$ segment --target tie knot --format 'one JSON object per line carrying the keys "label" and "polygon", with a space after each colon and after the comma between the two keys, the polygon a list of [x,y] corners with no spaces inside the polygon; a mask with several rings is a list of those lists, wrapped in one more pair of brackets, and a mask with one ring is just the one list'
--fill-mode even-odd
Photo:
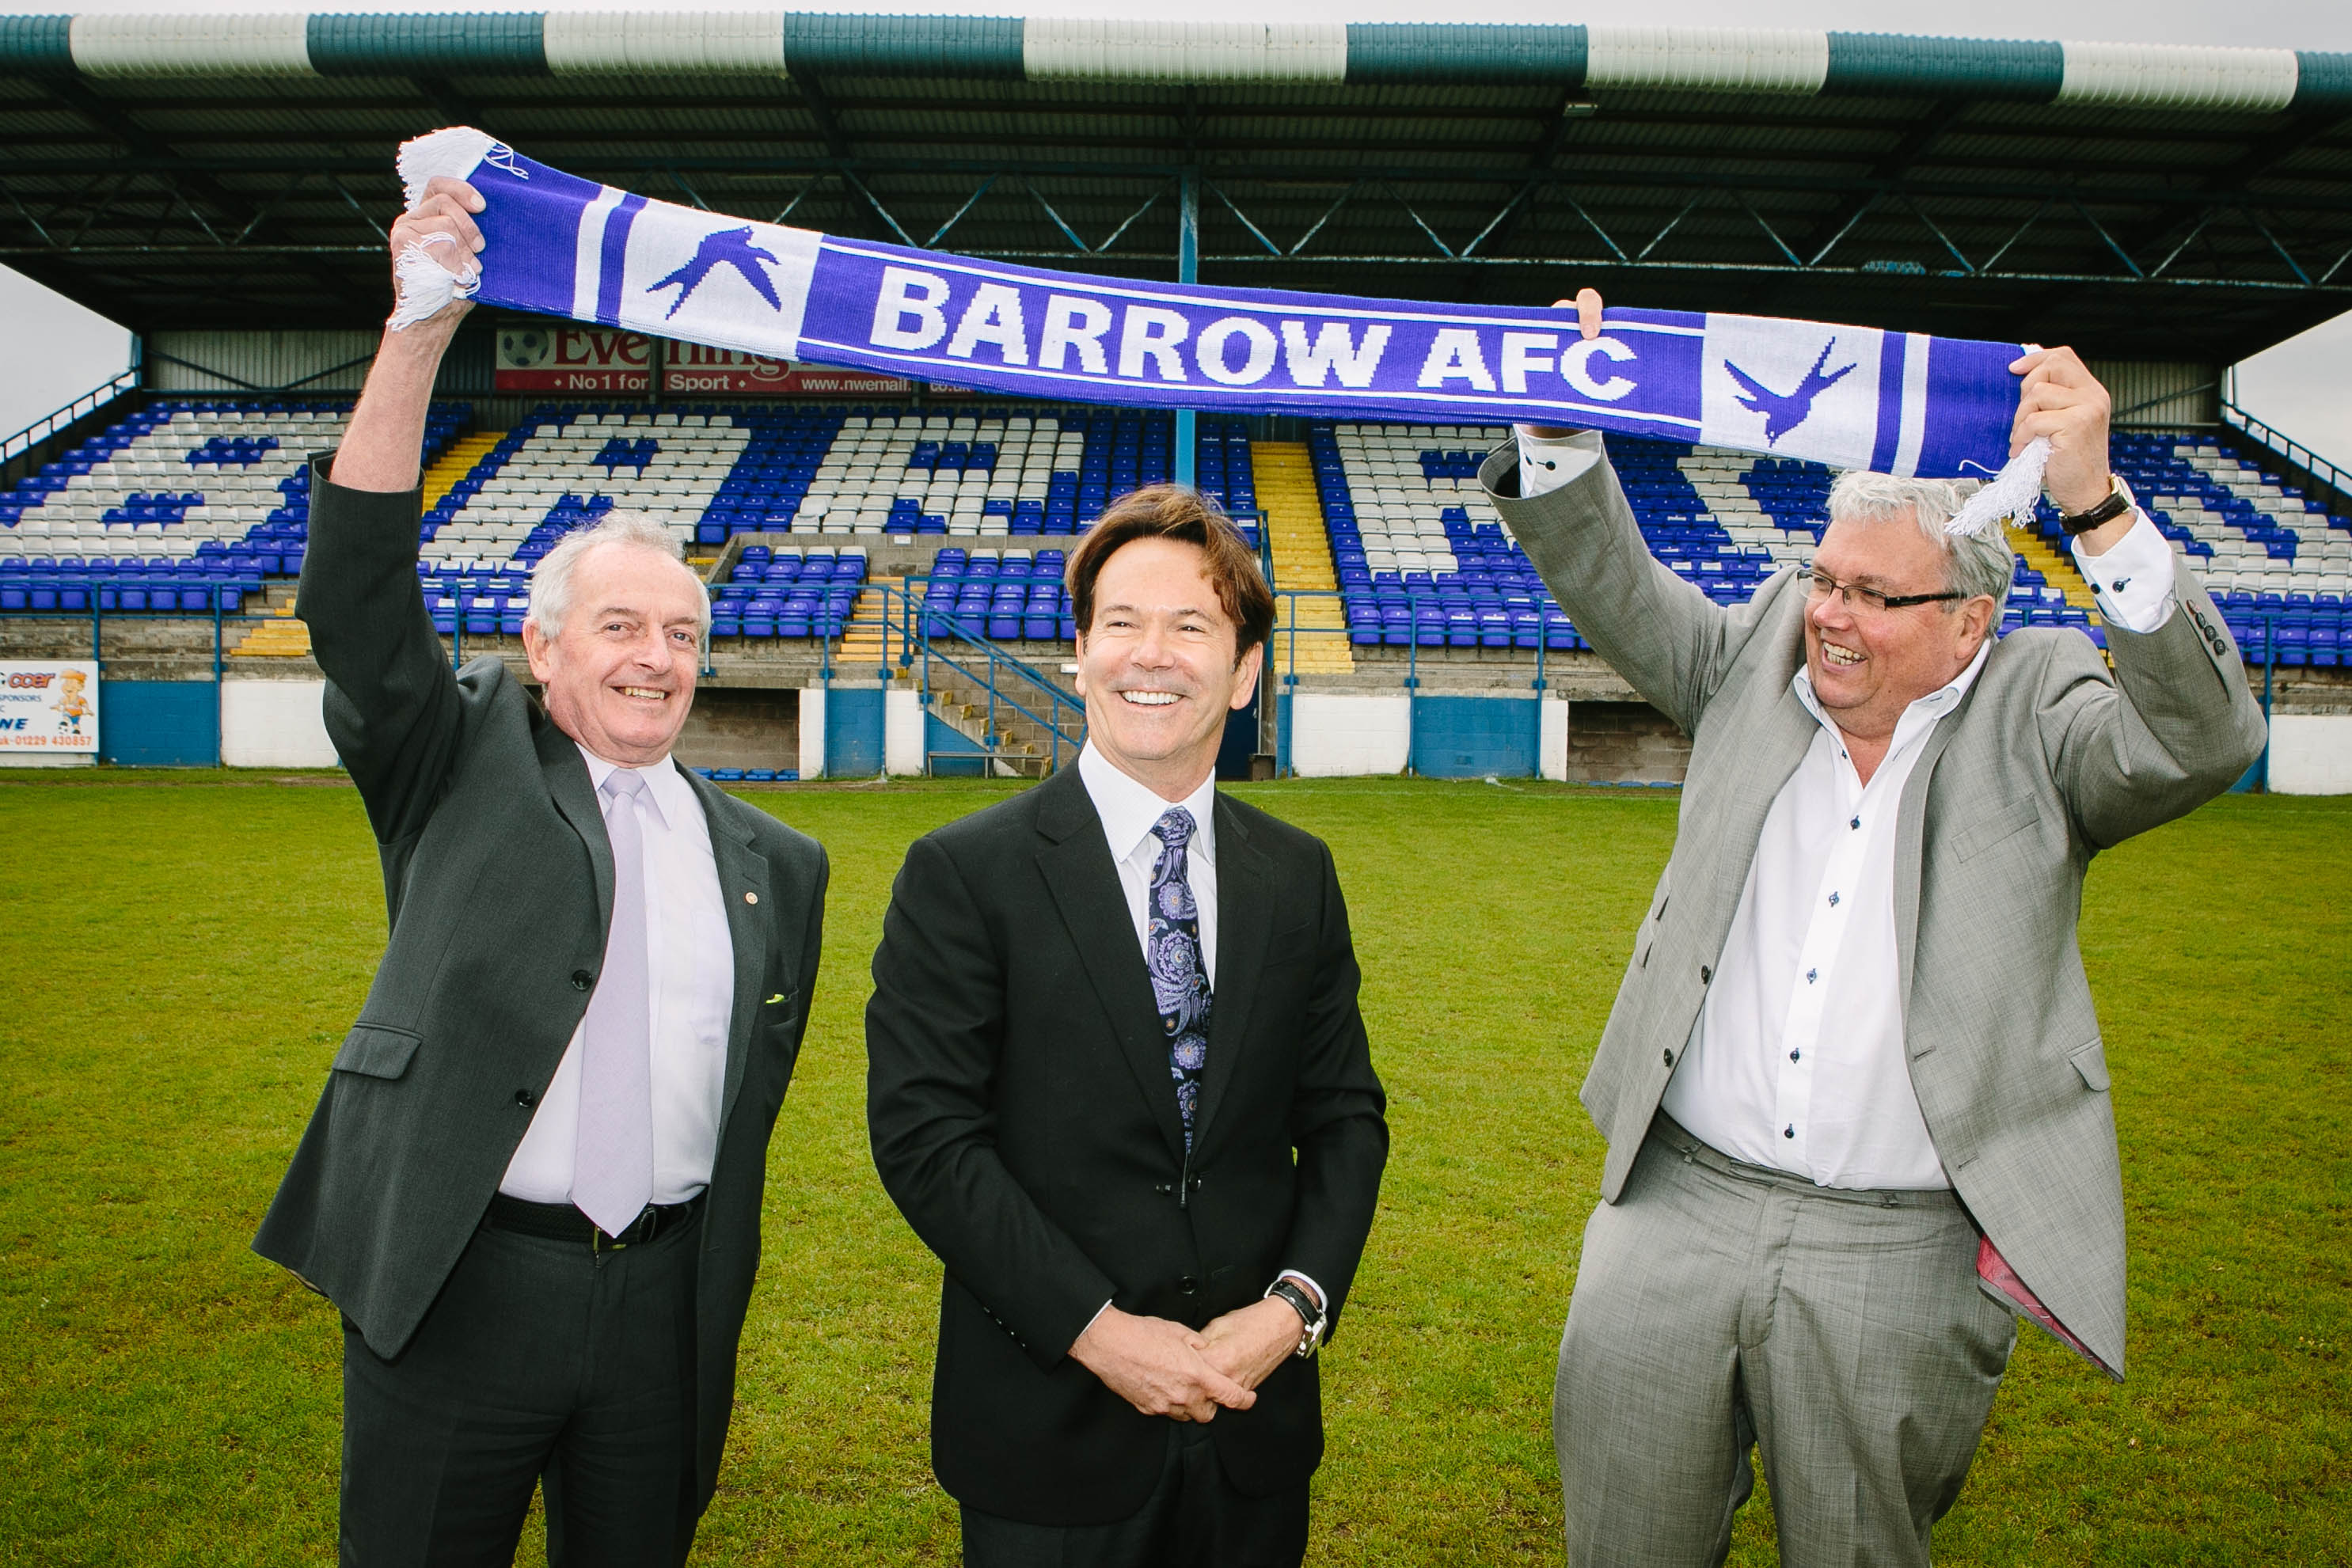
{"label": "tie knot", "polygon": [[1168,849],[1180,851],[1185,848],[1196,831],[1196,823],[1189,810],[1182,807],[1174,807],[1164,813],[1154,825],[1152,831]]}
{"label": "tie knot", "polygon": [[601,787],[602,792],[616,803],[628,800],[643,793],[647,787],[643,774],[637,770],[626,768],[617,768],[609,775]]}

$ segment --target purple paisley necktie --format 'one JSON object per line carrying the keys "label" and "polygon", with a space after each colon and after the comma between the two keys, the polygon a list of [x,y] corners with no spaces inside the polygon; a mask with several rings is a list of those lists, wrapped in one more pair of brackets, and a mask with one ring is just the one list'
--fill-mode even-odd
{"label": "purple paisley necktie", "polygon": [[1150,888],[1146,945],[1147,964],[1170,1049],[1170,1064],[1188,1150],[1191,1145],[1209,1036],[1212,995],[1199,934],[1196,902],[1187,874],[1187,850],[1197,826],[1189,811],[1179,806],[1165,812],[1151,830],[1163,846],[1154,866]]}

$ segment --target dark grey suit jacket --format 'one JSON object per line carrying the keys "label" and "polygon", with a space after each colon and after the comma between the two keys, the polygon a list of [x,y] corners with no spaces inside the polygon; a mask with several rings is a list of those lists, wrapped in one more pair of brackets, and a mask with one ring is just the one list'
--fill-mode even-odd
{"label": "dark grey suit jacket", "polygon": [[[313,518],[298,603],[328,682],[326,725],[364,801],[378,843],[392,928],[387,951],[254,1247],[331,1299],[379,1355],[398,1354],[429,1309],[478,1226],[585,1009],[603,957],[614,886],[609,841],[579,749],[493,656],[452,674],[424,603],[415,571],[420,495],[348,492],[329,482],[330,457],[313,466]],[[706,815],[732,941],[735,982],[719,1145],[706,1204],[698,1276],[698,1440],[701,1494],[710,1494],[731,1408],[736,1347],[759,1261],[766,1148],[799,1049],[818,966],[827,861],[819,844],[689,774]]]}
{"label": "dark grey suit jacket", "polygon": [[[2120,1170],[2100,1030],[2074,936],[2083,877],[2095,852],[2185,813],[2228,788],[2260,753],[2264,727],[2234,647],[2195,576],[2176,558],[2177,612],[2153,633],[2107,628],[2112,674],[2089,641],[2069,629],[2023,630],[2000,638],[1961,705],[1937,725],[1907,781],[1898,810],[1895,904],[1909,1074],[1941,1160],[1974,1219],[2038,1298],[2111,1369],[2124,1366],[2126,1256]],[[1617,1199],[1707,992],[1769,808],[1820,727],[1790,689],[1803,655],[1804,585],[1798,572],[1783,570],[1742,606],[1717,607],[1652,556],[1607,462],[1540,497],[1520,498],[1515,445],[1490,455],[1480,476],[1498,509],[1578,627],[1619,674],[1694,737],[1675,846],[1633,943],[1628,968],[1581,1093],[1608,1145],[1602,1197]]]}

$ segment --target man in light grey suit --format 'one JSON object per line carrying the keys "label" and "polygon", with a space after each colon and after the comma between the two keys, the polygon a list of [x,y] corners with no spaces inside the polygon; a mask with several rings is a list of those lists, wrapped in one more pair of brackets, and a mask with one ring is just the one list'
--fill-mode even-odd
{"label": "man in light grey suit", "polygon": [[[1561,1345],[1553,1418],[1573,1563],[1720,1563],[1760,1448],[1785,1563],[1926,1563],[1930,1527],[1957,1499],[2023,1313],[2118,1377],[2125,1344],[2125,1227],[2107,1068],[2075,936],[2083,874],[2097,851],[2191,810],[2236,779],[2262,747],[2263,724],[2220,615],[2107,466],[2108,396],[2069,350],[2028,354],[2013,440],[2053,439],[2046,485],[2101,604],[2114,670],[2072,629],[1994,633],[2012,569],[2007,541],[1943,532],[1959,497],[1949,484],[1851,473],[1838,482],[1812,569],[1783,570],[1742,606],[1717,607],[1649,554],[1596,434],[1523,430],[1485,463],[1483,483],[1548,584],[1598,652],[1694,738],[1677,842],[1644,916],[1581,1097],[1610,1145]],[[1580,299],[1591,337],[1600,301]]]}

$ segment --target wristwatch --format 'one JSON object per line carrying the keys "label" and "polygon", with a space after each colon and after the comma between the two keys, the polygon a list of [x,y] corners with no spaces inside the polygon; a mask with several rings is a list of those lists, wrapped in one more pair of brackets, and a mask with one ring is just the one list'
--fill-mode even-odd
{"label": "wristwatch", "polygon": [[1300,1342],[1294,1354],[1301,1358],[1313,1358],[1328,1326],[1328,1315],[1307,1291],[1289,1279],[1278,1279],[1265,1291],[1264,1299],[1281,1299],[1301,1317],[1303,1327]]}
{"label": "wristwatch", "polygon": [[2110,494],[2082,512],[2063,514],[2060,519],[2062,527],[2069,537],[2077,536],[2109,521],[2136,507],[2135,495],[2120,476],[2111,474]]}

